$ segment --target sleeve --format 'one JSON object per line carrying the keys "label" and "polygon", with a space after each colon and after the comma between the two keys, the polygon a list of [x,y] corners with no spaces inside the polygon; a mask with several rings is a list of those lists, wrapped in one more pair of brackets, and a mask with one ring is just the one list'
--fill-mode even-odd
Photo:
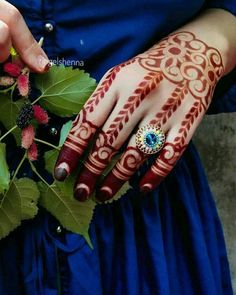
{"label": "sleeve", "polygon": [[228,11],[236,16],[236,0],[207,0],[206,3],[205,8],[220,8]]}
{"label": "sleeve", "polygon": [[[216,87],[211,105],[208,111],[208,114],[214,114],[219,113],[236,112],[236,68],[227,75],[220,80]],[[236,0],[207,0],[204,9],[213,8],[220,8],[228,11],[236,17]]]}

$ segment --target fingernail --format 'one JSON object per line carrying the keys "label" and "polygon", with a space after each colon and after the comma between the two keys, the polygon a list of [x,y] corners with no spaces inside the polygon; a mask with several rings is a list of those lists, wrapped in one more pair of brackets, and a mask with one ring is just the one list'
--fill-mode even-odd
{"label": "fingernail", "polygon": [[151,187],[150,189],[149,185],[142,185],[144,186],[140,187],[140,191],[143,193],[149,193],[151,191]]}
{"label": "fingernail", "polygon": [[42,55],[39,55],[37,59],[37,65],[40,71],[41,70],[45,70],[46,67],[48,67],[48,65],[50,62],[49,60]]}
{"label": "fingernail", "polygon": [[66,179],[64,178],[66,178],[68,174],[66,170],[66,169],[58,167],[55,169],[54,175],[57,180],[62,181]]}
{"label": "fingernail", "polygon": [[53,65],[53,63],[52,62],[48,62],[45,67],[44,70],[44,71],[48,71]]}
{"label": "fingernail", "polygon": [[104,190],[98,190],[96,194],[96,199],[102,202],[106,202],[104,201],[111,199],[111,196],[108,191]]}
{"label": "fingernail", "polygon": [[82,202],[87,200],[88,199],[88,195],[87,191],[83,188],[79,188],[75,190],[74,193],[74,197],[78,200]]}

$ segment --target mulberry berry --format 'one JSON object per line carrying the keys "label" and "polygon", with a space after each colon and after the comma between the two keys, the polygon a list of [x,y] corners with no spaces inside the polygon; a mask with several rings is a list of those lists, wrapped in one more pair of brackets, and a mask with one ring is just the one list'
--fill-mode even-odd
{"label": "mulberry berry", "polygon": [[35,131],[33,126],[31,125],[29,125],[23,129],[22,130],[22,142],[21,144],[23,148],[28,149],[29,149],[29,148],[32,144],[34,140],[35,135]]}
{"label": "mulberry berry", "polygon": [[35,142],[33,142],[29,149],[27,151],[27,155],[30,161],[36,161],[38,156],[38,151],[37,146]]}
{"label": "mulberry berry", "polygon": [[34,113],[34,118],[39,122],[37,123],[43,124],[47,124],[49,120],[49,118],[47,113],[42,107],[38,105],[34,105],[33,107]]}
{"label": "mulberry berry", "polygon": [[3,70],[11,76],[14,77],[18,77],[20,75],[21,71],[21,67],[19,65],[12,63],[8,62],[3,65]]}
{"label": "mulberry berry", "polygon": [[29,92],[29,77],[27,75],[21,74],[17,79],[17,85],[19,92],[21,96],[27,96]]}
{"label": "mulberry berry", "polygon": [[30,121],[33,117],[34,115],[34,111],[32,105],[29,103],[28,103],[23,106],[18,115],[16,122],[17,126],[22,129],[29,125]]}

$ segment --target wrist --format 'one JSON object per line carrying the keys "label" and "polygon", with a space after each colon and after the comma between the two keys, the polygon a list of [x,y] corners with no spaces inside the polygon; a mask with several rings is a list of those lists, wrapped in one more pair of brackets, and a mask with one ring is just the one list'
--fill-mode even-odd
{"label": "wrist", "polygon": [[224,68],[223,76],[229,73],[236,65],[236,17],[230,13],[224,10],[220,9],[208,9],[198,17],[191,22],[187,24],[181,28],[176,32],[185,30],[194,33],[197,38],[205,43],[209,46],[214,48],[218,50],[221,56]]}

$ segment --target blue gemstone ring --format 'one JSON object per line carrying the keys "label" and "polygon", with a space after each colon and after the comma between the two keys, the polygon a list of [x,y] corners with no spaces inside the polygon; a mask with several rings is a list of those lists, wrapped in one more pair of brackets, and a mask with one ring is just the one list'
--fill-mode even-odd
{"label": "blue gemstone ring", "polygon": [[165,142],[165,135],[161,128],[154,125],[149,124],[140,128],[136,134],[135,141],[136,141],[136,145],[143,153],[148,154],[154,154],[160,151],[162,148]]}

